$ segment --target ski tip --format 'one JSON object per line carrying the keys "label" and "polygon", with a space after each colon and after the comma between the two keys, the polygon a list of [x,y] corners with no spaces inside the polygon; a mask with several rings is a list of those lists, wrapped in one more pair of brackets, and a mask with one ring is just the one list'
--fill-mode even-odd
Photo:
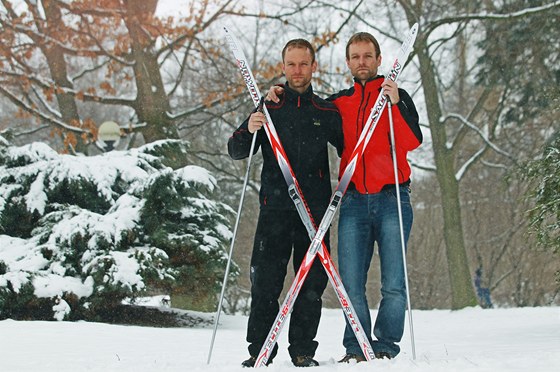
{"label": "ski tip", "polygon": [[413,34],[417,34],[419,25],[417,24],[419,23],[414,23],[412,27],[411,28],[411,33]]}

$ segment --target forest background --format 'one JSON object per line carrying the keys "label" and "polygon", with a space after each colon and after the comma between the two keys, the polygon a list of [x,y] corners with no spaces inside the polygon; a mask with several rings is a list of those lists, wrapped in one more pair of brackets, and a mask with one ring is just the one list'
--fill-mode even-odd
{"label": "forest background", "polygon": [[[560,184],[557,159],[560,139],[560,48],[559,31],[560,1],[506,0],[445,1],[401,0],[319,1],[315,0],[245,1],[90,0],[86,1],[36,0],[0,1],[0,133],[7,146],[22,146],[36,141],[46,143],[60,153],[95,156],[111,149],[99,137],[99,125],[110,120],[120,126],[120,138],[113,144],[117,150],[126,150],[163,140],[184,140],[188,150],[166,149],[164,164],[174,169],[194,164],[208,170],[217,181],[216,200],[237,209],[247,162],[230,160],[225,149],[228,138],[253,108],[230,50],[224,41],[221,26],[227,26],[240,38],[262,91],[281,81],[280,52],[285,42],[294,37],[307,38],[318,48],[319,69],[313,81],[315,91],[323,96],[351,85],[351,78],[344,62],[344,43],[355,31],[369,31],[379,39],[384,59],[380,72],[386,72],[407,29],[417,21],[420,26],[419,36],[399,84],[412,95],[420,114],[425,143],[409,156],[413,169],[412,197],[415,219],[407,257],[412,308],[420,309],[507,306],[541,306],[559,304],[558,199],[553,184]],[[253,161],[233,258],[239,268],[227,290],[225,309],[231,313],[246,313],[249,301],[248,267],[258,208],[258,194],[261,159],[258,155]],[[172,295],[172,304],[207,311],[215,310],[221,266],[209,286],[212,290]],[[369,280],[372,305],[378,301],[379,273],[375,258]],[[326,307],[338,307],[334,292],[325,291]],[[333,256],[336,262],[336,227],[331,230]],[[336,183],[337,159],[332,153],[332,180]],[[8,235],[13,226],[4,225],[1,232]]]}

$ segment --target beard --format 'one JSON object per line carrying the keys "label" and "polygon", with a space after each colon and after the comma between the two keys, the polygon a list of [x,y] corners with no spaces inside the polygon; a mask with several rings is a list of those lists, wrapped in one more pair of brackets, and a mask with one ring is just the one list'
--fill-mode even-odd
{"label": "beard", "polygon": [[293,77],[287,78],[288,84],[291,88],[302,88],[307,87],[310,83],[311,82],[311,78],[304,76],[296,76],[298,77]]}
{"label": "beard", "polygon": [[359,80],[367,80],[377,75],[377,69],[374,69],[366,67],[360,67],[351,71],[353,76]]}

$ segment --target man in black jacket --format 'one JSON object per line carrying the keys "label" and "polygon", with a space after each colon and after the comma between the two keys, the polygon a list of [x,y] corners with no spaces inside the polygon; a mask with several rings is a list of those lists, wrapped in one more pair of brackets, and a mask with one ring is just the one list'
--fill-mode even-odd
{"label": "man in black jacket", "polygon": [[[247,333],[250,358],[241,364],[246,367],[253,367],[279,309],[278,300],[282,290],[288,263],[293,250],[293,269],[297,271],[310,244],[309,236],[288,194],[287,187],[266,134],[261,129],[266,120],[265,115],[257,110],[234,133],[228,143],[228,152],[233,159],[248,158],[252,136],[257,135],[255,151],[262,148],[263,164],[261,175],[260,212],[254,242],[250,272],[252,301]],[[331,143],[341,155],[343,143],[341,117],[335,106],[312,93],[311,78],[317,67],[314,50],[310,43],[302,39],[288,41],[282,52],[283,69],[287,82],[284,87],[286,93],[278,103],[266,102],[267,108],[311,213],[316,222],[320,221],[330,200],[331,190],[327,143]],[[314,340],[320,319],[322,302],[321,297],[328,280],[320,262],[316,259],[294,304],[289,329],[289,353],[295,366],[317,366],[318,362],[313,359],[318,343]],[[276,345],[269,358],[270,364],[278,351]],[[325,245],[329,248],[328,233],[325,238]]]}

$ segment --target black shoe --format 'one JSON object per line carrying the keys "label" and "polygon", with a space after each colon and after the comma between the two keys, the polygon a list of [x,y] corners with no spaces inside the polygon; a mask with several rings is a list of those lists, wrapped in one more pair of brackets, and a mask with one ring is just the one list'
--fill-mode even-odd
{"label": "black shoe", "polygon": [[362,355],[360,355],[348,353],[342,359],[337,362],[342,363],[350,363],[353,361],[355,361],[357,363],[366,361],[365,357]]}
{"label": "black shoe", "polygon": [[[258,357],[252,356],[250,358],[246,360],[241,363],[242,367],[249,368],[253,368],[255,365],[257,358]],[[272,360],[270,358],[265,365],[268,366],[271,364],[272,364]]]}
{"label": "black shoe", "polygon": [[256,357],[252,356],[250,358],[246,360],[241,363],[242,367],[249,368],[253,368],[256,362]]}
{"label": "black shoe", "polygon": [[292,358],[292,363],[297,367],[310,367],[319,366],[319,363],[310,356],[299,356]]}
{"label": "black shoe", "polygon": [[389,353],[385,352],[377,352],[373,354],[375,354],[375,358],[380,359],[391,359],[393,358]]}

